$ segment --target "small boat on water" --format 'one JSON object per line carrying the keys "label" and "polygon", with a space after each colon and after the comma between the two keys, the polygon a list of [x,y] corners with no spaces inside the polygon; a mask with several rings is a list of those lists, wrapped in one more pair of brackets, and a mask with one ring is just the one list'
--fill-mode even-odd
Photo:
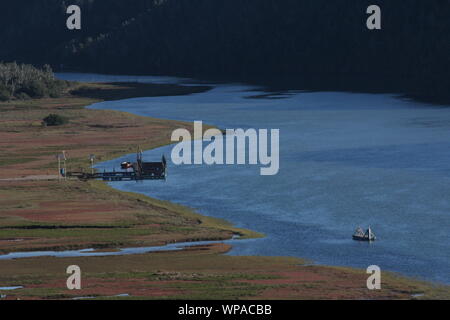
{"label": "small boat on water", "polygon": [[375,241],[376,239],[376,237],[369,226],[365,233],[362,228],[358,227],[353,235],[353,240],[360,241]]}

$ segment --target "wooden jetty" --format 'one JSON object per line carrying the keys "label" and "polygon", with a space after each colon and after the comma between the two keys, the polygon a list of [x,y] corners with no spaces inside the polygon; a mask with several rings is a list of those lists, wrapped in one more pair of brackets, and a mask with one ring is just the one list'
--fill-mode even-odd
{"label": "wooden jetty", "polygon": [[117,171],[116,170],[90,173],[84,172],[67,172],[66,177],[74,177],[83,180],[97,179],[105,181],[118,181],[161,180],[165,180],[167,173],[167,163],[165,158],[163,155],[161,162],[143,162],[142,153],[140,150],[137,154],[137,161],[126,166],[122,166],[124,169]]}

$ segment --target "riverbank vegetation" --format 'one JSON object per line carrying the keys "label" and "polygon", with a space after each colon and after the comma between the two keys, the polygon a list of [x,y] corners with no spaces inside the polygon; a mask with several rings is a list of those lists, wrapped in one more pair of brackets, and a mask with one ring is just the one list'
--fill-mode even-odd
{"label": "riverbank vegetation", "polygon": [[50,66],[46,65],[41,69],[35,67],[30,65],[14,63],[0,63],[0,101],[6,101],[13,99],[26,100],[32,98],[59,97],[68,86],[68,82],[62,80],[56,79]]}

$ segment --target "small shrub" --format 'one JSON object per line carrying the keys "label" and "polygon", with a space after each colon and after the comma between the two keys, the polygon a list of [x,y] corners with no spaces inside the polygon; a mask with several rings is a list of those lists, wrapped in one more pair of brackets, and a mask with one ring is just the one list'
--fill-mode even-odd
{"label": "small shrub", "polygon": [[63,125],[68,123],[68,119],[59,115],[55,114],[50,114],[50,115],[43,119],[43,123],[47,126],[56,126]]}
{"label": "small shrub", "polygon": [[30,80],[32,81],[28,81],[21,89],[21,92],[25,93],[29,96],[35,98],[42,98],[48,95],[48,90],[44,83],[41,82],[37,80]]}
{"label": "small shrub", "polygon": [[21,93],[16,94],[16,98],[20,100],[29,100],[31,99],[29,95],[28,94],[24,92],[19,92]]}
{"label": "small shrub", "polygon": [[52,98],[57,98],[61,96],[67,86],[66,82],[64,81],[55,80],[55,81],[48,83],[47,87],[48,89],[48,95]]}
{"label": "small shrub", "polygon": [[8,101],[10,98],[10,94],[7,88],[4,87],[0,85],[0,101]]}

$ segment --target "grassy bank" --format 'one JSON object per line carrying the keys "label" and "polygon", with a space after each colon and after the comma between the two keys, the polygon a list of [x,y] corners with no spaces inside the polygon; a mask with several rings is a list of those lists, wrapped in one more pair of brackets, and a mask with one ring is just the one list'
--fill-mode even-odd
{"label": "grassy bank", "polygon": [[[123,112],[85,109],[86,105],[105,100],[116,100],[142,96],[158,96],[184,94],[207,91],[209,87],[123,83],[113,84],[74,84],[62,97],[0,103],[0,180],[0,207],[0,251],[59,250],[89,248],[108,250],[121,247],[161,245],[169,242],[226,239],[237,233],[245,237],[260,236],[254,232],[235,228],[225,221],[199,215],[188,208],[133,193],[120,192],[99,181],[64,181],[50,180],[57,170],[55,155],[63,150],[68,153],[68,170],[89,170],[88,154],[95,153],[99,162],[137,151],[138,146],[145,150],[170,143],[170,133],[177,128],[193,129],[190,123],[142,117]],[[302,259],[267,257],[234,257],[222,255],[230,248],[224,244],[191,248],[181,252],[152,253],[132,256],[68,258],[40,258],[0,261],[0,287],[20,285],[26,288],[8,292],[0,292],[10,299],[23,298],[53,299],[80,296],[92,296],[98,298],[120,298],[114,295],[128,293],[133,298],[260,298],[315,299],[344,298],[348,299],[411,298],[413,294],[421,294],[421,298],[449,298],[450,294],[448,287],[440,287],[390,275],[383,277],[383,291],[369,291],[366,287],[367,274],[362,270],[314,266],[305,266]],[[65,290],[65,268],[72,264],[78,264],[83,270],[83,290],[76,292]],[[43,127],[40,121],[49,114],[58,114],[70,120],[68,124],[54,127]],[[41,178],[25,178],[37,175]]]}
{"label": "grassy bank", "polygon": [[[172,95],[202,92],[210,87],[188,87],[173,85],[153,85],[117,83],[113,84],[75,84],[62,98],[21,101],[17,100],[0,105],[2,127],[0,133],[3,138],[0,144],[2,155],[0,179],[10,179],[0,182],[0,190],[7,196],[1,200],[0,252],[50,249],[59,250],[91,247],[100,248],[123,246],[136,246],[159,245],[167,242],[230,238],[233,232],[247,236],[256,234],[249,231],[235,229],[223,221],[202,217],[189,209],[137,195],[118,192],[98,181],[83,182],[79,181],[31,180],[18,181],[13,179],[30,176],[51,176],[57,174],[56,154],[65,149],[68,156],[67,170],[89,170],[88,154],[95,153],[98,161],[110,160],[124,154],[135,152],[138,148],[149,149],[167,144],[174,129],[182,127],[191,130],[192,124],[182,122],[148,118],[117,111],[89,110],[83,107],[96,102],[142,96]],[[50,113],[58,114],[69,119],[69,123],[61,126],[43,127],[40,120]]]}

